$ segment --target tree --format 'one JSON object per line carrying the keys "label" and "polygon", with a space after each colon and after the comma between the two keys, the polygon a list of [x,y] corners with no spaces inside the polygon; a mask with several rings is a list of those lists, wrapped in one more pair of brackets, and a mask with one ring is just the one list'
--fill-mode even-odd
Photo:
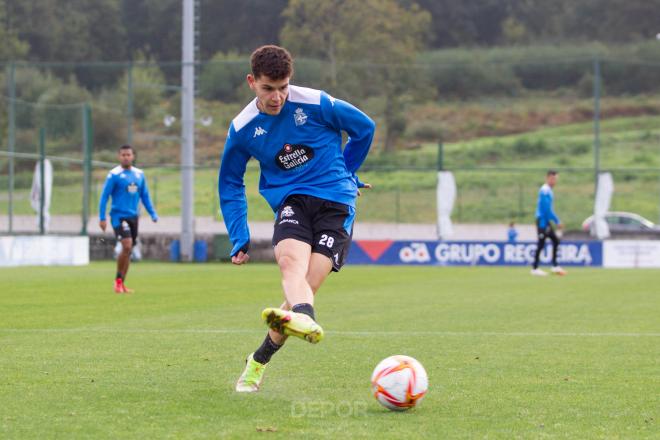
{"label": "tree", "polygon": [[344,90],[351,90],[357,98],[378,95],[384,97],[383,114],[385,126],[384,152],[394,151],[397,136],[405,129],[405,121],[402,117],[404,109],[404,93],[415,87],[416,79],[409,67],[416,55],[424,46],[430,23],[430,14],[414,3],[407,3],[407,7],[394,0],[330,0],[326,1],[292,0],[283,14],[286,20],[281,36],[282,43],[299,56],[321,57],[329,63],[330,87],[337,88],[340,74],[346,79],[354,77]]}
{"label": "tree", "polygon": [[13,28],[10,17],[7,13],[5,5],[6,1],[0,4],[0,40],[2,43],[0,46],[0,61],[20,59],[26,55],[29,49],[27,42],[21,40]]}

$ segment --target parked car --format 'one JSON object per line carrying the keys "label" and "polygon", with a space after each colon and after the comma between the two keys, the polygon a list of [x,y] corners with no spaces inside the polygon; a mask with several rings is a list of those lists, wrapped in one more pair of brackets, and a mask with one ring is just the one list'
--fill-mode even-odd
{"label": "parked car", "polygon": [[[611,233],[628,232],[660,232],[660,228],[650,221],[639,215],[627,212],[609,212],[605,214],[605,219],[609,227]],[[582,224],[582,229],[587,232],[590,232],[593,226],[593,216],[589,216]]]}

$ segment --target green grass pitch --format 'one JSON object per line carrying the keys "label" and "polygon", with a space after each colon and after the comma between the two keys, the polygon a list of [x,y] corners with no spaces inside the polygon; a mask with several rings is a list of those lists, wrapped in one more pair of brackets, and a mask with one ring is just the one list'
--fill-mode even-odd
{"label": "green grass pitch", "polygon": [[[281,303],[278,271],[275,265],[183,265],[159,263],[134,263],[127,284],[137,291],[131,296],[112,294],[113,263],[96,263],[80,268],[21,268],[0,270],[0,438],[312,438],[371,437],[394,438],[517,438],[620,439],[660,438],[660,271],[575,269],[566,277],[531,278],[527,268],[451,268],[349,267],[329,278],[316,299],[317,317],[327,332],[325,340],[315,346],[293,339],[273,358],[259,394],[239,395],[232,390],[245,358],[263,339],[260,310]],[[391,354],[407,354],[420,360],[429,373],[430,389],[421,406],[405,413],[392,413],[381,407],[370,394],[369,378],[378,361]]]}

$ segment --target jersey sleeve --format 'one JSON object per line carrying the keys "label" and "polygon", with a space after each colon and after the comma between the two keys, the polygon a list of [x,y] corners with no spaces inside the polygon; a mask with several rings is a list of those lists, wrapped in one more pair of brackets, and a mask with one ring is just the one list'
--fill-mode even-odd
{"label": "jersey sleeve", "polygon": [[99,217],[100,221],[106,221],[106,211],[107,205],[109,198],[112,193],[114,186],[114,181],[113,174],[109,173],[106,179],[102,192],[100,199],[99,206]]}
{"label": "jersey sleeve", "polygon": [[143,174],[142,184],[140,188],[140,198],[145,208],[150,215],[152,219],[157,220],[158,218],[157,214],[152,204],[147,184],[146,176]]}
{"label": "jersey sleeve", "polygon": [[355,174],[365,160],[371,145],[375,131],[375,122],[359,109],[347,102],[332,97],[323,92],[321,95],[321,110],[324,121],[333,128],[339,131],[345,131],[350,138],[344,148],[343,154],[347,168],[350,173]]}
{"label": "jersey sleeve", "polygon": [[235,255],[241,250],[246,251],[250,241],[250,237],[247,219],[247,203],[245,191],[244,178],[246,168],[250,155],[240,142],[239,137],[231,124],[222,157],[219,171],[218,188],[221,209],[223,217],[232,245],[231,256]]}

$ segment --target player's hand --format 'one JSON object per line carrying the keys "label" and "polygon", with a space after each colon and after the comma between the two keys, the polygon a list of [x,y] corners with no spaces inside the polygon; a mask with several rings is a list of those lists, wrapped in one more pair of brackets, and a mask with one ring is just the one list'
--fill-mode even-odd
{"label": "player's hand", "polygon": [[246,264],[249,260],[249,255],[243,251],[239,251],[236,255],[232,256],[232,263],[236,265]]}
{"label": "player's hand", "polygon": [[102,231],[105,232],[107,227],[107,221],[105,220],[101,220],[99,223],[99,225]]}
{"label": "player's hand", "polygon": [[560,223],[560,224],[557,225],[557,229],[562,230],[563,230],[564,226],[564,225]]}
{"label": "player's hand", "polygon": [[[368,183],[364,183],[362,187],[361,188],[367,189],[371,189],[372,187],[372,185]],[[360,195],[361,197],[361,192],[359,188],[357,193],[359,197]]]}
{"label": "player's hand", "polygon": [[157,223],[159,219],[159,218],[157,215],[152,217],[152,222]]}

